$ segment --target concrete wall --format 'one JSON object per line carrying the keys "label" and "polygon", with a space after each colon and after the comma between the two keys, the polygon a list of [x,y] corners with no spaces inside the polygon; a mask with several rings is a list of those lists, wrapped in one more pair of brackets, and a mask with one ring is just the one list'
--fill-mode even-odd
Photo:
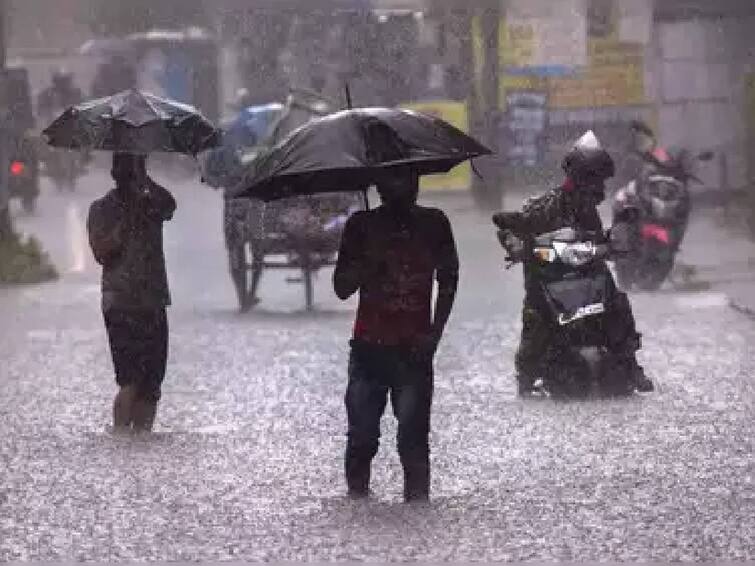
{"label": "concrete wall", "polygon": [[[659,131],[662,142],[668,145],[679,145],[700,150],[710,148],[717,152],[719,159],[701,169],[701,176],[710,188],[720,188],[724,184],[733,189],[743,188],[747,183],[747,129],[745,115],[744,82],[746,74],[753,70],[755,39],[751,36],[755,25],[755,18],[730,18],[680,21],[656,24],[654,36],[655,57],[654,64]],[[726,163],[719,161],[721,155],[725,155]]]}

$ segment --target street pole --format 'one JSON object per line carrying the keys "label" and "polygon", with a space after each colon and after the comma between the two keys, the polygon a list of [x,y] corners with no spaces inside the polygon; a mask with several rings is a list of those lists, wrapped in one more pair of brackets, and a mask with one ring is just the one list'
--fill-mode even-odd
{"label": "street pole", "polygon": [[0,107],[0,241],[7,240],[13,236],[13,228],[9,209],[10,199],[8,180],[8,143],[7,118],[9,112],[5,81],[7,55],[6,34],[6,14],[7,4],[6,0],[0,0],[0,82],[0,102],[4,107]]}
{"label": "street pole", "polygon": [[[495,154],[498,150],[499,140],[498,118],[499,114],[499,27],[501,23],[501,0],[485,0],[471,5],[479,10],[482,50],[481,95],[475,118],[477,134],[481,139]],[[496,155],[480,160],[479,167],[482,179],[475,177],[473,191],[478,205],[482,210],[495,211],[500,210],[502,203],[502,191],[499,159]]]}

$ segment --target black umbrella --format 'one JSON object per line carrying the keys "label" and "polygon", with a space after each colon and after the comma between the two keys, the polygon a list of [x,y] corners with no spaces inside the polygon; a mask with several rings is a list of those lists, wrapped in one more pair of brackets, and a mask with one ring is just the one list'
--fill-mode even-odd
{"label": "black umbrella", "polygon": [[220,132],[192,106],[159,97],[133,89],[107,97],[86,102],[69,108],[48,127],[43,132],[51,146],[75,149],[93,149],[144,154],[155,152],[172,152],[193,155],[218,145],[220,141]]}
{"label": "black umbrella", "polygon": [[268,201],[294,196],[328,192],[364,190],[375,182],[380,174],[388,168],[410,165],[420,174],[445,173],[465,160],[492,153],[487,148],[451,125],[437,118],[410,110],[379,108],[363,108],[342,111],[310,122],[301,127],[252,162],[242,181],[230,194],[236,197],[250,197]]}

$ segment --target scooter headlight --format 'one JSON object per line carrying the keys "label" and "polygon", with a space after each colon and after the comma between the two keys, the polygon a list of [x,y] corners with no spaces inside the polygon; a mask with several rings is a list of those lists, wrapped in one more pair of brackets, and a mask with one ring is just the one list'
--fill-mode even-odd
{"label": "scooter headlight", "polygon": [[596,254],[596,246],[591,242],[578,242],[574,243],[558,242],[554,242],[554,249],[560,260],[565,263],[572,266],[581,266],[590,263],[594,258]]}
{"label": "scooter headlight", "polygon": [[557,257],[557,255],[554,249],[549,247],[538,247],[533,249],[533,253],[534,257],[539,261],[547,263],[551,263],[555,261]]}

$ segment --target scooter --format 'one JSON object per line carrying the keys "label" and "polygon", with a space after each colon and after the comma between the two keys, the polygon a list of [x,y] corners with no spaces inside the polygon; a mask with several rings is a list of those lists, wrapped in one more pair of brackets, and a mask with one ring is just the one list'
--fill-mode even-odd
{"label": "scooter", "polygon": [[553,329],[553,340],[543,354],[542,376],[534,385],[550,397],[630,396],[635,388],[629,370],[609,351],[606,336],[607,307],[616,288],[606,262],[611,253],[611,247],[602,234],[565,228],[537,236],[518,236],[503,223],[497,221],[499,241],[507,252],[508,267],[521,261],[529,265],[539,296],[542,310]]}
{"label": "scooter", "polygon": [[640,176],[615,192],[612,202],[614,232],[625,240],[624,245],[631,251],[615,262],[617,279],[620,287],[627,291],[635,287],[647,291],[657,290],[671,273],[688,224],[690,209],[689,182],[703,183],[692,172],[694,161],[710,161],[714,155],[709,150],[692,156],[687,150],[669,151],[657,146],[653,150],[641,154],[644,164]]}

